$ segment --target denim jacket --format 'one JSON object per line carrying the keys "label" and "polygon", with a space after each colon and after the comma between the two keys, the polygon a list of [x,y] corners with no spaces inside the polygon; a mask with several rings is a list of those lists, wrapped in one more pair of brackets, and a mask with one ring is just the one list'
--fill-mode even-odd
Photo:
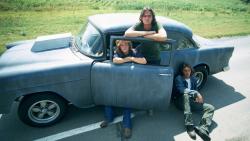
{"label": "denim jacket", "polygon": [[[183,76],[179,75],[175,78],[174,87],[174,97],[178,97],[184,94],[184,91],[187,87],[188,89],[188,84]],[[193,76],[190,77],[191,85],[191,90],[193,90],[197,91],[197,79]],[[194,95],[193,93],[192,97],[196,97],[195,93]]]}

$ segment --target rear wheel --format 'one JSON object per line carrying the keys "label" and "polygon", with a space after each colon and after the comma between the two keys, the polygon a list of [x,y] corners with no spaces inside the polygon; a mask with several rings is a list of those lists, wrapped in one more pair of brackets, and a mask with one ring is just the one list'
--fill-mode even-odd
{"label": "rear wheel", "polygon": [[64,115],[67,107],[66,105],[66,101],[60,97],[54,94],[40,93],[39,94],[35,94],[23,99],[19,105],[18,110],[18,114],[20,119],[25,123],[32,126],[48,126],[53,124],[60,120]]}
{"label": "rear wheel", "polygon": [[206,66],[199,66],[195,68],[195,72],[194,75],[197,79],[197,85],[199,91],[202,87],[203,87],[207,80],[208,72],[208,70],[204,67]]}

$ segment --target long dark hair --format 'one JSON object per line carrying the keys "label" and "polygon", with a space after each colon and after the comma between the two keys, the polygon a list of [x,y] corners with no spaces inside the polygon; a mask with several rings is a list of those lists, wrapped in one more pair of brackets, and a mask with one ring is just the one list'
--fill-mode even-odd
{"label": "long dark hair", "polygon": [[189,76],[192,76],[194,72],[194,71],[191,65],[187,63],[184,63],[180,65],[180,69],[179,70],[181,75],[183,76],[183,71],[186,67],[191,69],[191,75]]}
{"label": "long dark hair", "polygon": [[148,7],[144,7],[141,12],[140,14],[139,21],[140,19],[140,24],[144,25],[143,24],[143,23],[142,19],[144,15],[145,11],[150,11],[150,12],[152,15],[152,20],[151,25],[155,25],[157,22],[156,21],[155,14],[152,8]]}

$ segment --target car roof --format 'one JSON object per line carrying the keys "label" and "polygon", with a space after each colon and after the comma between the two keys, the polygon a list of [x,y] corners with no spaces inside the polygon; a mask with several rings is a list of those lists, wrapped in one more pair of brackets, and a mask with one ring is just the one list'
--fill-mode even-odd
{"label": "car roof", "polygon": [[[109,14],[99,14],[91,16],[88,19],[90,22],[91,23],[99,29],[102,33],[107,34],[111,33],[124,32],[130,27],[135,24],[139,22],[139,14],[133,13],[113,13]],[[160,16],[156,16],[156,20],[162,24],[163,26],[167,31],[167,32],[170,31],[180,32],[191,38],[193,34],[191,29],[186,25],[182,23],[175,20],[171,19],[167,17]]]}

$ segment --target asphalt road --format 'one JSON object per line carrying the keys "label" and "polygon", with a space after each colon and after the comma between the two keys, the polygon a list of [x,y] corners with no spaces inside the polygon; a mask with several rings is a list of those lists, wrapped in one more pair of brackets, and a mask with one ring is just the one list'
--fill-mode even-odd
{"label": "asphalt road", "polygon": [[[215,39],[213,41],[224,42],[227,44],[235,46],[235,50],[230,62],[231,69],[229,71],[220,73],[209,77],[205,86],[201,91],[205,98],[205,101],[214,105],[216,109],[211,131],[211,137],[213,141],[245,141],[250,140],[250,107],[250,41],[250,36],[246,36],[244,37],[239,37]],[[78,109],[72,106],[69,109],[67,114],[63,120],[55,125],[44,128],[36,128],[25,125],[17,118],[17,103],[15,103],[10,114],[0,116],[0,141],[15,141],[44,140],[57,140],[68,141],[83,140],[90,141],[94,140],[115,141],[121,141],[126,140],[121,137],[120,131],[121,125],[120,123],[121,117],[116,119],[115,123],[104,129],[99,129],[99,124],[103,119],[103,111],[102,107],[98,107],[87,109]],[[186,133],[183,124],[183,116],[182,112],[176,109],[174,105],[171,105],[167,111],[156,112],[151,116],[144,111],[135,111],[133,119],[133,135],[130,141],[187,141],[191,140]],[[195,123],[198,123],[200,116],[199,114],[194,114]],[[117,108],[118,113],[121,111]],[[197,140],[201,140],[199,137]]]}

